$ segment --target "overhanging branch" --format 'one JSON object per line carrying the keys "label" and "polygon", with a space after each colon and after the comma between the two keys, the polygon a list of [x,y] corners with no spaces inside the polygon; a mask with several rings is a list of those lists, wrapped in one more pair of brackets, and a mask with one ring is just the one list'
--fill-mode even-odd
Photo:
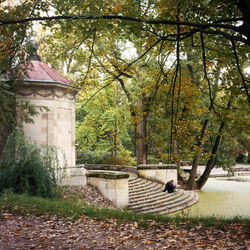
{"label": "overhanging branch", "polygon": [[[240,27],[236,26],[215,21],[216,22],[200,23],[193,22],[174,20],[164,20],[146,19],[128,16],[114,15],[102,15],[98,16],[94,15],[71,16],[70,16],[63,15],[59,16],[53,16],[47,17],[49,16],[39,17],[33,17],[16,20],[0,20],[0,26],[14,24],[21,24],[29,22],[40,21],[44,21],[67,20],[96,20],[100,19],[109,20],[121,20],[130,21],[138,23],[142,23],[154,25],[160,25],[158,24],[169,25],[177,25],[190,27],[201,28],[204,30],[208,28],[216,28],[225,30],[229,30],[242,34],[241,31],[242,31]],[[240,40],[250,46],[249,42],[245,39]],[[241,18],[237,18],[237,21],[245,21]],[[236,21],[233,18],[232,21]],[[227,23],[230,20],[226,20]]]}
{"label": "overhanging branch", "polygon": [[247,86],[246,81],[240,67],[238,56],[236,49],[236,46],[234,41],[232,39],[231,42],[235,58],[238,71],[242,79],[244,89],[246,93],[247,98],[248,96],[248,101],[250,104],[250,96],[248,91],[248,87]]}

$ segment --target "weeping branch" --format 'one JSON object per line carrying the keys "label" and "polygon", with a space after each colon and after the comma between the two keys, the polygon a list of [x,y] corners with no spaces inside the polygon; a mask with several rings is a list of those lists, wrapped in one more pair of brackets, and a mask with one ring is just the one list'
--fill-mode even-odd
{"label": "weeping branch", "polygon": [[[234,39],[235,41],[239,41],[249,46],[250,46],[249,40],[242,37],[243,34],[241,26],[233,26],[235,25],[221,23],[222,20],[209,23],[200,23],[184,21],[176,20],[177,21],[171,20],[164,20],[146,19],[128,16],[114,15],[90,15],[74,16],[60,15],[62,16],[38,17],[32,17],[16,20],[0,20],[0,26],[14,24],[20,24],[37,21],[45,21],[68,20],[102,20],[100,19],[109,20],[122,20],[153,25],[180,25],[188,27],[192,27],[202,29],[204,33],[209,29],[206,33],[213,34],[218,34],[223,36],[228,39]],[[238,34],[238,36],[234,36],[222,30],[232,31]],[[244,18],[238,18],[237,21],[244,21]],[[232,19],[231,22],[235,22],[235,19]],[[225,22],[229,22],[229,19],[225,21]]]}
{"label": "weeping branch", "polygon": [[[126,71],[128,69],[134,64],[142,58],[151,50],[159,43],[161,42],[161,39],[158,40],[146,50],[143,54],[138,57],[133,61],[127,65],[127,67],[123,70]],[[116,80],[123,75],[123,72],[119,73],[116,77],[115,75],[114,78],[112,80],[102,87],[95,92],[83,105],[83,107],[97,94],[102,90],[109,86],[110,85]]]}
{"label": "weeping branch", "polygon": [[96,35],[96,28],[94,28],[93,39],[92,44],[90,50],[90,55],[88,65],[88,67],[85,75],[83,81],[85,81],[88,75],[90,68],[93,54],[94,50],[94,47]]}
{"label": "weeping branch", "polygon": [[[177,112],[175,115],[175,122],[174,119],[174,104],[175,86],[177,81],[179,69],[180,67],[180,46],[179,42],[180,32],[180,27],[181,26],[177,25],[177,40],[176,55],[177,61],[175,73],[173,82],[170,87],[172,92],[171,95],[171,120],[170,137],[170,152],[168,153],[171,153],[173,149],[173,133],[174,123],[176,123]],[[178,16],[177,19],[178,21]]]}
{"label": "weeping branch", "polygon": [[248,101],[250,104],[250,97],[248,89],[246,82],[246,81],[240,67],[238,56],[236,49],[235,43],[232,39],[231,42],[235,58],[238,71],[242,79],[243,86],[246,93],[246,96],[248,97]]}
{"label": "weeping branch", "polygon": [[[178,81],[179,81],[178,91],[177,104],[176,111],[175,124],[177,119],[178,114],[179,104],[180,97],[181,81],[181,70],[180,57],[178,54],[177,60],[177,64],[179,64],[179,77]],[[177,47],[178,51],[180,51],[180,39],[179,41],[180,35],[180,27],[178,24],[177,29]],[[179,21],[179,17],[177,14],[177,21]],[[179,13],[179,9],[178,7],[178,11]],[[179,54],[179,52],[177,53]]]}
{"label": "weeping branch", "polygon": [[213,109],[214,110],[215,110],[213,104],[214,98],[212,96],[212,91],[210,81],[207,74],[206,63],[206,56],[204,42],[203,33],[201,30],[200,35],[201,42],[202,48],[202,55],[203,61],[204,73],[204,77],[206,80],[208,84],[209,89],[210,105]]}
{"label": "weeping branch", "polygon": [[[39,17],[33,17],[16,20],[0,20],[0,26],[5,25],[14,24],[18,24],[36,21],[43,21],[64,20],[100,20],[98,19],[114,20],[114,19],[118,20],[133,21],[133,22],[150,24],[159,25],[159,24],[170,25],[180,25],[193,27],[204,28],[202,29],[211,28],[219,28],[240,32],[240,28],[229,24],[225,24],[216,22],[210,23],[198,23],[185,21],[173,20],[162,20],[146,19],[128,16],[116,15],[99,15],[101,16],[93,15],[83,15],[73,16],[61,15],[61,16]],[[242,17],[237,20],[241,21],[244,21]]]}

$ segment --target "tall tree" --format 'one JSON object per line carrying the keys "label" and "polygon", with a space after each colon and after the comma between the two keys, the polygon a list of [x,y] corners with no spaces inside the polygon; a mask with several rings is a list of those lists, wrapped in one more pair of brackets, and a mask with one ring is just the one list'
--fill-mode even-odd
{"label": "tall tree", "polygon": [[[216,74],[214,70],[220,61],[222,72],[219,80],[225,82],[231,93],[244,94],[249,104],[250,98],[248,87],[249,80],[243,72],[244,63],[249,61],[250,30],[249,25],[249,4],[247,0],[197,1],[191,3],[187,0],[181,0],[176,2],[168,0],[152,1],[135,1],[131,0],[114,3],[108,0],[81,1],[77,0],[73,2],[68,0],[63,2],[51,0],[34,5],[34,11],[30,11],[30,16],[22,18],[4,17],[0,20],[0,25],[5,27],[10,25],[23,24],[41,20],[45,25],[51,26],[54,31],[59,28],[63,31],[63,35],[69,39],[72,46],[70,50],[76,50],[84,42],[88,52],[84,51],[82,55],[85,56],[85,74],[82,74],[82,88],[92,65],[96,44],[101,42],[104,36],[107,41],[110,39],[118,41],[122,38],[129,40],[137,39],[138,35],[143,39],[141,51],[136,59],[129,63],[122,69],[122,73],[127,73],[138,62],[144,60],[153,51],[155,55],[162,56],[160,67],[165,79],[172,79],[169,83],[170,91],[166,96],[170,104],[171,130],[171,145],[177,142],[177,124],[184,119],[178,116],[179,102],[181,95],[181,83],[183,58],[188,50],[200,51],[201,55],[196,63],[201,63],[204,77],[202,86],[200,90],[203,95],[208,95],[206,106],[211,107],[209,115],[213,116],[217,114],[217,93],[214,79]],[[168,55],[167,51],[171,51],[176,56],[171,70],[167,67]],[[39,14],[39,10],[43,10],[46,5],[50,5],[50,12]],[[24,2],[23,8],[27,7],[28,3],[36,3],[36,1]],[[235,75],[239,75],[240,81],[232,81]],[[109,85],[114,81],[118,80],[117,76],[111,78]],[[199,141],[198,148],[202,148],[203,141]],[[111,59],[114,54],[105,51]],[[207,124],[204,128],[204,133],[208,129]],[[202,116],[205,125],[206,120]],[[119,78],[123,75],[118,74]],[[100,90],[106,87],[102,86]],[[223,93],[222,89],[219,94]]]}
{"label": "tall tree", "polygon": [[[35,107],[27,102],[16,100],[16,90],[23,84],[22,80],[25,76],[25,69],[24,64],[31,53],[33,53],[32,46],[30,42],[30,30],[31,24],[27,23],[26,24],[10,25],[0,27],[0,36],[1,40],[0,45],[0,119],[0,160],[2,157],[2,153],[8,137],[15,126],[20,125],[23,121],[28,122],[33,121],[30,117],[37,114],[37,111]],[[16,1],[2,1],[0,5],[0,19],[15,17],[16,18],[29,18],[31,14],[31,10],[33,9],[32,4],[26,6],[24,10],[22,4],[17,4]]]}

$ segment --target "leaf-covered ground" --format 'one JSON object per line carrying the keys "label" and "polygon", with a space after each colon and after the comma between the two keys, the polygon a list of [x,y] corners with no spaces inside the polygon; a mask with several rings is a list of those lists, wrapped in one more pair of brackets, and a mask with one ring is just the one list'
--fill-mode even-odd
{"label": "leaf-covered ground", "polygon": [[199,226],[189,229],[178,228],[173,224],[163,225],[155,224],[153,221],[149,227],[139,227],[137,222],[129,223],[120,223],[116,220],[101,221],[97,221],[84,216],[76,221],[66,220],[61,218],[49,216],[16,216],[11,214],[5,213],[1,219],[0,224],[0,248],[3,249],[249,249],[250,245],[246,233],[242,231],[240,225],[234,225],[235,229],[235,233],[225,232],[211,228],[204,230]]}
{"label": "leaf-covered ground", "polygon": [[[30,215],[22,216],[4,212],[0,218],[0,249],[250,249],[250,241],[248,232],[239,224],[235,224],[225,225],[224,230],[212,228],[203,228],[202,225],[191,226],[187,228],[180,227],[185,225],[178,226],[174,223],[162,225],[153,221],[149,222],[148,226],[141,226],[136,222],[126,222],[115,219],[109,219],[104,221],[92,219],[86,216],[81,216],[78,220],[72,221],[73,220],[48,215],[38,216]],[[70,193],[82,191],[82,198],[90,204],[97,206],[107,207],[112,206],[96,190],[90,187],[72,189]]]}

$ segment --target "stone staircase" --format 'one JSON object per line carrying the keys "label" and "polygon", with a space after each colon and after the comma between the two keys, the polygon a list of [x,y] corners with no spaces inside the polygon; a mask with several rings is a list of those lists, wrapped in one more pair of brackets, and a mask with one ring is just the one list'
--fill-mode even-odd
{"label": "stone staircase", "polygon": [[162,192],[164,185],[141,178],[137,177],[130,177],[128,182],[129,188],[129,204],[128,209],[141,213],[145,213],[166,214],[175,212],[183,209],[193,205],[198,201],[199,197],[197,193],[193,191],[186,191],[181,189],[177,189],[177,191],[173,193]]}

